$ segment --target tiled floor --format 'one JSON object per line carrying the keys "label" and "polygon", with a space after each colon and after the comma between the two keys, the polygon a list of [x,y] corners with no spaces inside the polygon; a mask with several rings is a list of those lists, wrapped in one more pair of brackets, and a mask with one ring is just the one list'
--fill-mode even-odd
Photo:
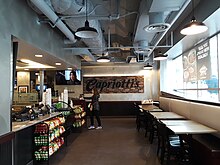
{"label": "tiled floor", "polygon": [[[50,161],[50,165],[75,165],[73,164],[82,165],[159,165],[160,163],[158,158],[156,154],[157,143],[155,140],[154,144],[150,144],[147,138],[144,137],[144,130],[140,130],[138,133],[135,126],[135,118],[102,118],[103,128],[102,130],[89,130],[85,129],[80,133],[72,133],[68,138],[68,146],[64,147],[51,157]],[[178,164],[174,162],[173,164]]]}

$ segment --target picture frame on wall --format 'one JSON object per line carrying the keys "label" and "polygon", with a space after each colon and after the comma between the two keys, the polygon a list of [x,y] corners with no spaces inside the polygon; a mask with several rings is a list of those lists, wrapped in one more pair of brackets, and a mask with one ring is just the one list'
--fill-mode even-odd
{"label": "picture frame on wall", "polygon": [[18,92],[21,93],[28,93],[28,86],[18,86]]}

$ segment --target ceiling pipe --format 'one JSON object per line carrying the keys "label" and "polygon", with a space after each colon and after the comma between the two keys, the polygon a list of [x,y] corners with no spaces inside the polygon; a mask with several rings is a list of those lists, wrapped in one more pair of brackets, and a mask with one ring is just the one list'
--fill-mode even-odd
{"label": "ceiling pipe", "polygon": [[[76,31],[79,27],[83,27],[85,22],[86,15],[84,14],[86,13],[85,0],[50,0],[50,1],[55,12],[61,14],[59,15],[63,15],[59,18],[64,21],[72,31]],[[100,25],[98,20],[91,20],[89,15],[88,19],[90,26],[91,27],[95,28],[98,32],[99,35],[97,37],[88,39],[80,39],[89,47],[101,47],[101,45],[105,45],[105,42],[102,42],[101,36],[103,35]],[[91,0],[87,0],[87,8],[88,12],[94,9]],[[68,15],[81,16],[76,19],[62,19],[62,16],[70,16]],[[91,53],[94,54],[98,54],[102,53],[102,52],[101,48],[100,50],[92,50]],[[94,14],[96,13],[92,13],[90,14]]]}
{"label": "ceiling pipe", "polygon": [[30,0],[40,11],[41,9],[41,12],[51,20],[53,24],[55,24],[57,28],[59,28],[63,33],[68,38],[75,43],[78,40],[76,40],[74,35],[73,34],[67,27],[54,12],[47,4],[45,1],[41,0]]}
{"label": "ceiling pipe", "polygon": [[[101,47],[104,49],[111,49],[109,50],[114,49],[126,49],[131,48],[138,49],[140,48],[144,49],[149,48],[154,48],[155,46],[146,46],[148,47],[144,46],[121,46],[119,47]],[[71,47],[67,48],[63,48],[67,50],[68,50],[87,49],[93,49],[91,50],[96,49],[100,49],[100,47]],[[173,46],[171,45],[159,45],[155,47],[158,48],[168,48]]]}

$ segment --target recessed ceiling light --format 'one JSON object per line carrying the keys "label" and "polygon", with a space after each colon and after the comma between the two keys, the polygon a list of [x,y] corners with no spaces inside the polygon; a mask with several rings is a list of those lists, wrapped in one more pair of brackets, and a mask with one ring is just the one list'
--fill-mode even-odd
{"label": "recessed ceiling light", "polygon": [[62,64],[60,62],[56,62],[55,65],[60,66]]}
{"label": "recessed ceiling light", "polygon": [[23,70],[30,70],[26,68],[26,69]]}
{"label": "recessed ceiling light", "polygon": [[73,69],[70,67],[66,69],[71,70]]}
{"label": "recessed ceiling light", "polygon": [[44,56],[41,54],[36,54],[35,57],[39,57],[40,58]]}

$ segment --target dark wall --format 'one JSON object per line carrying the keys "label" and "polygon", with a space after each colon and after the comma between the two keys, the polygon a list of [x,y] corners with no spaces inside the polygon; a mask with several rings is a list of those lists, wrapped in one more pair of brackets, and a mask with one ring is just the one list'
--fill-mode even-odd
{"label": "dark wall", "polygon": [[[141,104],[141,102],[139,101],[109,101],[105,102],[107,101],[103,101],[101,102],[100,103],[100,115],[103,116],[122,116],[120,117],[125,116],[135,116],[134,102],[138,103],[136,104]],[[87,104],[88,106],[88,101]],[[87,109],[88,111],[88,108]]]}
{"label": "dark wall", "polygon": [[12,132],[9,133],[2,136],[0,136],[0,164],[3,165],[11,165],[12,163],[12,141],[14,137],[14,133]]}
{"label": "dark wall", "polygon": [[33,138],[34,132],[34,127],[28,127],[28,128],[18,131],[15,133],[14,148],[14,164],[17,165],[23,165],[27,164],[34,159],[33,154],[34,149],[33,146],[34,146],[33,142],[34,136]]}

